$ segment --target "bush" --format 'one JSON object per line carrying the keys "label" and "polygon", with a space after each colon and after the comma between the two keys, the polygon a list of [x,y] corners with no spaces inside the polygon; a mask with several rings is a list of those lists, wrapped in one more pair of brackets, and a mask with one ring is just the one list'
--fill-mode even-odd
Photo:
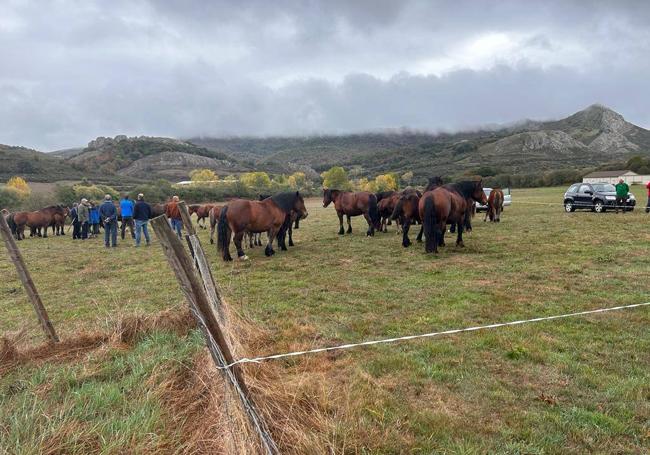
{"label": "bush", "polygon": [[0,209],[4,208],[11,211],[19,209],[21,204],[22,200],[19,193],[12,189],[0,188]]}
{"label": "bush", "polygon": [[352,190],[352,184],[349,180],[348,175],[344,168],[339,166],[335,166],[324,172],[321,175],[323,179],[323,185],[325,188],[343,190]]}

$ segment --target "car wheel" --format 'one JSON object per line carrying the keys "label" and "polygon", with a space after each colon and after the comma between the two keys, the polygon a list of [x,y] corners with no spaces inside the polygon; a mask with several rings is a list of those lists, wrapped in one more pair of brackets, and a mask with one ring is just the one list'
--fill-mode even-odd
{"label": "car wheel", "polygon": [[575,210],[575,208],[572,202],[568,201],[567,202],[566,201],[564,205],[566,213],[574,212]]}
{"label": "car wheel", "polygon": [[596,201],[594,205],[594,211],[597,213],[601,213],[605,211],[605,209],[604,205],[602,201]]}

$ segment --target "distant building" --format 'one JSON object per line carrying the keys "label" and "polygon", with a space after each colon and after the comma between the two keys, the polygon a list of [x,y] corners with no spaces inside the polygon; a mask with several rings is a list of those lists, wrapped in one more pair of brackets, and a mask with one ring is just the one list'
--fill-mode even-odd
{"label": "distant building", "polygon": [[614,170],[612,171],[601,171],[593,172],[583,177],[583,183],[600,183],[600,182],[616,184],[622,178],[627,184],[644,184],[650,181],[650,175],[641,175],[629,170]]}

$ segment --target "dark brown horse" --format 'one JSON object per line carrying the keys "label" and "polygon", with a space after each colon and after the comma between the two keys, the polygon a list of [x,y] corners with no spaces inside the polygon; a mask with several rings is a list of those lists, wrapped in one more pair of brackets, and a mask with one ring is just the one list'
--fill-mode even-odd
{"label": "dark brown horse", "polygon": [[193,204],[189,206],[188,205],[188,209],[190,216],[196,212],[197,218],[197,224],[200,228],[204,229],[208,228],[205,225],[205,220],[209,218],[211,209],[216,205],[214,204]]}
{"label": "dark brown horse", "polygon": [[153,204],[151,207],[152,211],[151,218],[154,218],[162,215],[165,214],[167,203],[156,203],[158,204]]}
{"label": "dark brown horse", "polygon": [[51,214],[52,218],[50,225],[52,227],[53,233],[58,236],[61,235],[65,235],[65,222],[69,213],[69,208],[65,206],[61,205],[56,205],[54,206],[50,206],[42,209],[39,211]]}
{"label": "dark brown horse", "polygon": [[[379,232],[387,232],[387,225],[390,225],[392,220],[391,216],[398,201],[400,197],[400,194],[396,192],[392,192],[392,194],[388,195],[384,195],[378,203],[378,208],[380,219],[380,225]],[[398,218],[397,222],[398,228],[398,232],[400,228],[400,221]]]}
{"label": "dark brown horse", "polygon": [[234,233],[234,241],[239,259],[247,259],[242,246],[242,239],[246,232],[258,233],[267,232],[268,242],[265,251],[266,256],[274,255],[273,243],[283,227],[292,211],[298,213],[303,219],[307,217],[308,213],[305,207],[303,199],[299,192],[287,192],[278,194],[262,201],[252,201],[240,199],[231,201],[221,210],[217,229],[218,233],[218,247],[221,251],[223,260],[228,261],[232,260],[229,250],[231,238]]}
{"label": "dark brown horse", "polygon": [[[422,194],[419,190],[409,189],[403,191],[400,196],[391,215],[391,219],[397,220],[397,221],[401,226],[403,239],[401,244],[405,247],[409,247],[411,242],[408,236],[410,227],[413,223],[421,223],[418,206]],[[421,225],[417,238],[418,243],[422,240],[423,231]]]}
{"label": "dark brown horse", "polygon": [[491,222],[500,222],[500,217],[503,210],[504,199],[504,195],[503,191],[499,188],[494,188],[490,193],[487,202],[487,209],[485,217],[484,222],[489,218]]}
{"label": "dark brown horse", "polygon": [[439,246],[444,246],[444,235],[447,223],[456,223],[458,232],[456,246],[464,246],[462,235],[467,222],[466,218],[470,216],[471,202],[475,201],[484,204],[488,202],[483,190],[481,181],[464,181],[439,187],[424,193],[419,202],[419,213],[423,223],[424,233],[426,240],[425,249],[426,253],[437,252]]}
{"label": "dark brown horse", "polygon": [[368,192],[353,192],[328,189],[324,189],[323,207],[328,207],[333,201],[339,220],[340,225],[339,236],[345,233],[343,226],[343,215],[347,216],[347,222],[348,226],[347,233],[352,233],[351,222],[351,217],[356,216],[363,215],[368,224],[367,236],[373,236],[376,229],[380,229],[380,220],[377,203],[377,199],[375,194]]}

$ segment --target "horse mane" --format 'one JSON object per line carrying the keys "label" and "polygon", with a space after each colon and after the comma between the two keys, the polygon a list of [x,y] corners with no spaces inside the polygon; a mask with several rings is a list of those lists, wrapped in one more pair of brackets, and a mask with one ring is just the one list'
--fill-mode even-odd
{"label": "horse mane", "polygon": [[378,202],[385,198],[395,194],[395,191],[391,190],[387,191],[383,191],[375,193],[375,195],[377,199]]}
{"label": "horse mane", "polygon": [[454,191],[458,193],[467,199],[471,198],[472,193],[475,191],[478,181],[472,180],[468,180],[445,185],[445,187]]}
{"label": "horse mane", "polygon": [[293,209],[296,200],[301,197],[298,192],[291,191],[293,192],[285,192],[279,193],[271,197],[271,200],[285,212],[288,213]]}

